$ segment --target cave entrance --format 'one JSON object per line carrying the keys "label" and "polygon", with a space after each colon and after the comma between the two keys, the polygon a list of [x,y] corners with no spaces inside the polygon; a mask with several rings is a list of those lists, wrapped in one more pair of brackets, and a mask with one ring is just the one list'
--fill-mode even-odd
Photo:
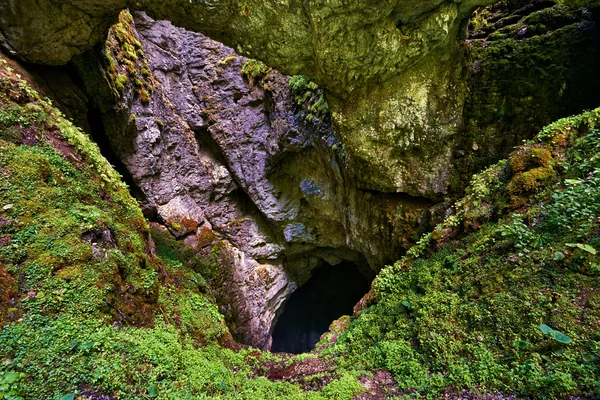
{"label": "cave entrance", "polygon": [[274,327],[271,350],[273,352],[284,352],[297,354],[311,351],[319,340],[320,336],[328,330],[330,324],[341,316],[352,314],[354,306],[369,289],[371,283],[359,270],[358,266],[350,262],[344,261],[334,266],[328,265],[322,266],[315,270],[308,282],[291,295]]}

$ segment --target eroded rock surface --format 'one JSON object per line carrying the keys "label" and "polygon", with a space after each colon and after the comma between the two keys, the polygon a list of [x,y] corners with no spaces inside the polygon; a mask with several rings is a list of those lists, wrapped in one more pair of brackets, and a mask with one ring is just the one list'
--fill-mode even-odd
{"label": "eroded rock surface", "polygon": [[[463,39],[467,19],[478,6],[494,3],[494,0],[470,0],[447,2],[440,0],[416,1],[314,1],[310,2],[249,0],[245,2],[172,0],[168,1],[140,0],[102,2],[83,0],[58,3],[50,0],[39,2],[2,0],[0,26],[5,45],[26,60],[51,64],[62,63],[96,43],[102,31],[118,9],[127,6],[148,11],[155,18],[171,20],[175,25],[202,32],[235,48],[239,53],[260,59],[286,73],[308,75],[326,89],[336,133],[345,147],[349,174],[361,189],[422,196],[437,200],[452,192],[458,179],[463,179],[474,171],[464,170],[463,149],[454,148],[451,144],[463,141],[465,133],[461,128],[465,106],[469,99],[465,69],[469,59],[457,44]],[[519,8],[517,0],[500,3]],[[543,3],[545,8],[552,3],[536,0],[531,4]]]}

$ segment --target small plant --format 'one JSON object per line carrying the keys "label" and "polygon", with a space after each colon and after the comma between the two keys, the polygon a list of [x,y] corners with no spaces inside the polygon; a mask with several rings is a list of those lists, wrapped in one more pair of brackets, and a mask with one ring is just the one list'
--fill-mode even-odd
{"label": "small plant", "polygon": [[145,88],[141,88],[139,91],[139,93],[140,101],[144,104],[148,104],[150,101],[150,97],[148,92]]}
{"label": "small plant", "polygon": [[125,87],[125,85],[127,82],[127,76],[125,75],[118,75],[116,78],[115,82],[115,86],[120,95],[122,95],[124,91]]}
{"label": "small plant", "polygon": [[269,69],[265,64],[260,61],[253,59],[248,59],[244,64],[241,70],[242,75],[246,76],[246,77],[251,83],[258,79],[264,77],[267,73]]}
{"label": "small plant", "polygon": [[565,344],[569,344],[572,342],[571,338],[565,335],[559,331],[553,329],[547,325],[545,324],[541,324],[540,326],[540,330],[546,335],[558,342]]}
{"label": "small plant", "polygon": [[306,77],[301,75],[290,77],[289,86],[293,93],[296,104],[304,109],[308,113],[305,117],[306,121],[311,122],[316,118],[319,120],[323,120],[329,116],[329,107],[323,92],[316,83],[312,82]]}

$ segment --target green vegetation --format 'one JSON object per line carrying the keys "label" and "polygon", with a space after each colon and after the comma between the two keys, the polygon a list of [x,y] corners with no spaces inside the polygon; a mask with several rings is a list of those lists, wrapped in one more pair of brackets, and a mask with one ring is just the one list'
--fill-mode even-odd
{"label": "green vegetation", "polygon": [[[452,388],[467,388],[483,393],[498,391],[537,398],[558,398],[569,395],[598,396],[600,337],[598,330],[600,315],[600,268],[596,250],[600,248],[600,156],[600,109],[556,122],[543,130],[537,139],[518,148],[507,162],[502,162],[475,176],[465,198],[457,203],[457,212],[413,248],[408,256],[382,271],[375,281],[372,296],[378,302],[362,312],[329,352],[347,356],[341,364],[345,368],[386,369],[392,372],[401,389],[414,389],[431,399]],[[552,170],[552,179],[536,180],[536,184],[522,188],[522,175],[540,168]],[[514,198],[515,186],[519,188],[517,202]]]}
{"label": "green vegetation", "polygon": [[[265,64],[260,61],[253,59],[248,59],[244,64],[242,68],[241,72],[250,82],[254,82],[258,79],[263,78],[267,73],[269,69]],[[225,64],[229,61],[225,61]]]}
{"label": "green vegetation", "polygon": [[[219,61],[219,65],[224,66],[231,62],[235,61],[238,58],[234,55],[230,55]],[[245,67],[248,62],[245,62],[247,63],[243,66]],[[243,73],[245,74],[244,71]]]}
{"label": "green vegetation", "polygon": [[112,26],[104,49],[104,56],[107,63],[107,68],[112,85],[115,98],[117,99],[121,98],[128,87],[130,81],[141,102],[146,105],[150,103],[150,94],[154,90],[155,82],[149,68],[148,62],[142,49],[142,45],[136,37],[133,28],[133,17],[126,9],[120,13],[118,23]]}
{"label": "green vegetation", "polygon": [[[0,57],[0,399],[76,399],[82,395],[105,395],[121,399],[248,399],[350,399],[366,391],[361,382],[388,371],[403,398],[438,398],[464,388],[480,394],[499,392],[540,399],[600,395],[600,201],[600,108],[561,120],[543,129],[536,138],[520,146],[507,158],[473,177],[464,197],[455,204],[455,213],[423,238],[402,259],[380,272],[358,318],[344,317],[334,323],[312,355],[279,356],[235,345],[216,303],[210,283],[224,278],[215,254],[202,258],[173,239],[167,231],[150,228],[125,184],[100,153],[97,146],[36,91]],[[106,63],[118,98],[127,89],[137,90],[141,102],[148,103],[153,79],[131,29],[131,16],[124,12],[106,51]],[[308,121],[327,119],[328,109],[322,90],[304,76],[294,76],[288,83]],[[491,102],[469,111],[474,119],[503,119],[511,111],[504,108],[505,100],[490,96]],[[249,59],[242,71],[251,81],[265,77],[267,66]],[[528,44],[490,45],[493,51],[530,56]],[[269,374],[275,368],[305,370],[288,383]],[[483,61],[483,68],[501,68],[493,71],[509,77],[508,64]],[[542,29],[548,15],[532,14],[528,21]],[[326,366],[311,372],[311,362]],[[476,26],[486,25],[484,13]],[[520,86],[520,79],[506,84]]]}
{"label": "green vegetation", "polygon": [[[452,186],[459,190],[464,188],[470,172],[482,170],[492,162],[504,158],[520,140],[532,138],[541,128],[562,117],[596,106],[597,81],[589,79],[585,72],[595,68],[596,56],[585,49],[596,47],[597,35],[586,26],[592,25],[591,14],[580,8],[570,8],[549,3],[539,9],[523,7],[518,0],[506,0],[478,10],[470,21],[467,51],[470,57],[467,65],[471,71],[468,100],[464,110],[465,129],[462,135],[464,143],[459,146],[467,156],[458,160],[457,176]],[[549,176],[532,177],[535,172],[523,178],[532,181],[542,181]],[[478,152],[470,151],[474,141],[478,143]]]}
{"label": "green vegetation", "polygon": [[321,121],[329,117],[329,106],[325,98],[323,90],[318,87],[319,86],[304,76],[298,75],[290,78],[289,86],[294,95],[296,104],[301,107],[306,113],[305,119],[309,122],[313,122],[314,117]]}

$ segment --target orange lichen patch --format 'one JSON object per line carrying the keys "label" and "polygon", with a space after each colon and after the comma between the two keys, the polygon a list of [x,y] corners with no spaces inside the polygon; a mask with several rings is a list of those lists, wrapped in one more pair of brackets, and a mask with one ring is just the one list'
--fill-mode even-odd
{"label": "orange lichen patch", "polygon": [[185,217],[181,220],[180,224],[187,232],[191,232],[196,230],[198,226],[198,221],[190,218]]}
{"label": "orange lichen patch", "polygon": [[199,247],[202,248],[214,243],[217,238],[213,230],[209,228],[206,226],[202,226],[199,230],[196,236],[198,242],[197,242]]}
{"label": "orange lichen patch", "polygon": [[358,318],[363,311],[370,306],[376,303],[379,299],[379,293],[374,291],[373,289],[370,289],[359,301],[353,308],[353,317]]}
{"label": "orange lichen patch", "polygon": [[[184,238],[183,243],[197,255],[200,259],[210,260],[221,255],[220,253],[224,246],[223,242],[221,241],[211,229],[203,225],[198,231],[196,235],[189,235]],[[224,263],[231,262],[226,259],[220,260],[218,261]]]}

